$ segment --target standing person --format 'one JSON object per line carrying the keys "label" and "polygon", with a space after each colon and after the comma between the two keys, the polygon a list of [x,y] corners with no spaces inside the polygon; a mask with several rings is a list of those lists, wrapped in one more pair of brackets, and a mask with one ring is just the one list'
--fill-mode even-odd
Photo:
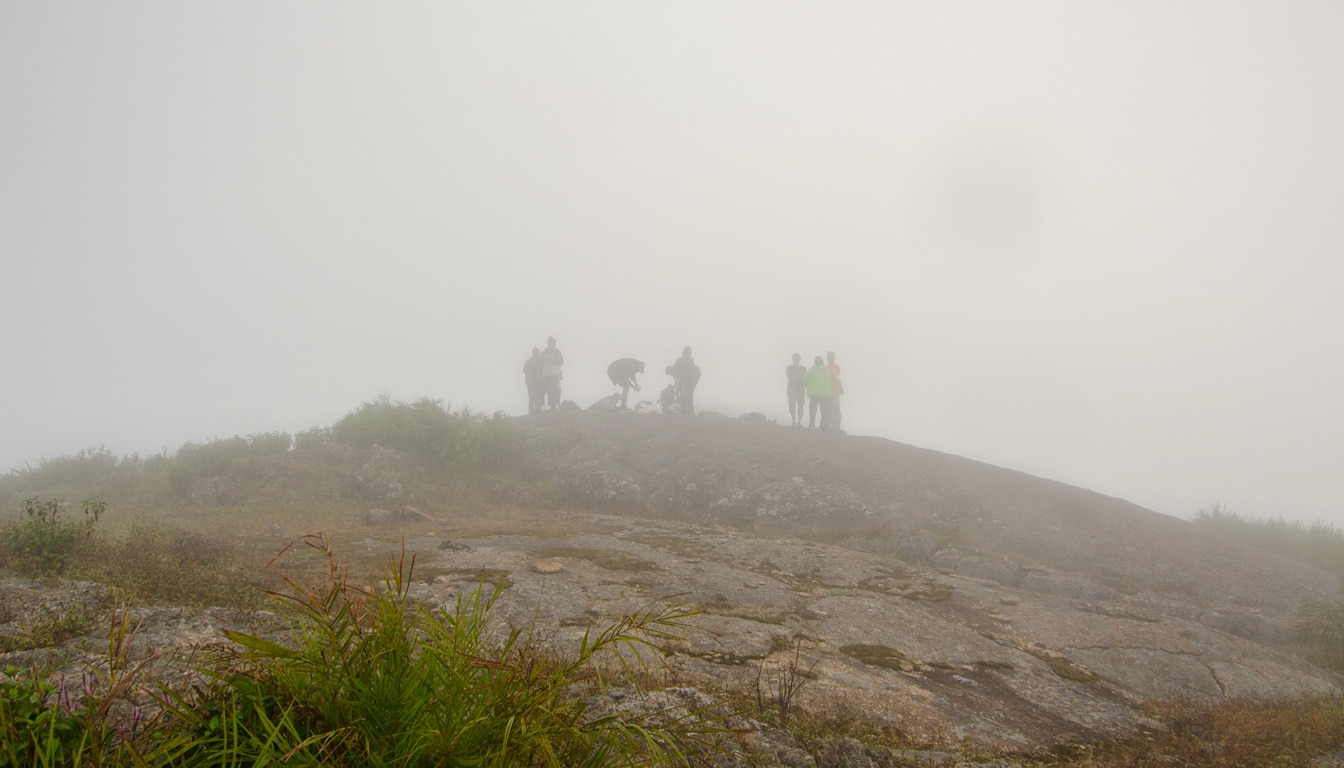
{"label": "standing person", "polygon": [[546,348],[540,353],[544,390],[549,408],[552,412],[557,411],[561,400],[561,387],[563,356],[556,346],[556,341],[555,337],[549,337]]}
{"label": "standing person", "polygon": [[694,414],[693,396],[700,377],[700,369],[693,361],[691,347],[687,346],[683,351],[682,356],[666,369],[673,378],[677,393],[677,400],[680,413],[690,415]]}
{"label": "standing person", "polygon": [[607,370],[610,381],[615,385],[622,388],[620,406],[622,410],[627,410],[627,399],[629,390],[633,388],[636,392],[640,391],[640,387],[636,380],[636,375],[645,371],[644,362],[630,358],[621,358],[610,364]]}
{"label": "standing person", "polygon": [[840,397],[844,392],[841,377],[841,368],[836,362],[836,356],[834,352],[828,352],[827,357],[828,367],[832,377],[831,416],[830,427],[839,431],[841,424],[841,416]]}
{"label": "standing person", "polygon": [[541,413],[544,401],[544,386],[542,374],[542,362],[540,350],[534,347],[530,358],[523,363],[523,371],[528,392],[528,415],[533,415]]}
{"label": "standing person", "polygon": [[806,390],[809,397],[809,429],[817,427],[818,410],[820,412],[820,428],[824,431],[830,430],[831,392],[832,376],[822,357],[817,355],[813,367],[808,370],[805,377]]}
{"label": "standing person", "polygon": [[792,421],[792,426],[797,427],[801,426],[801,421],[804,415],[806,390],[805,380],[807,368],[801,364],[801,354],[795,353],[792,358],[792,364],[786,367],[787,393],[790,414]]}

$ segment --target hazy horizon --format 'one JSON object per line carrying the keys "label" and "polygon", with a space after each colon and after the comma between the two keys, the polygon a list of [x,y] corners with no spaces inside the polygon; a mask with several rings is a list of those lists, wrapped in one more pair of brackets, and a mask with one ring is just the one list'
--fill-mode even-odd
{"label": "hazy horizon", "polygon": [[380,393],[518,415],[527,411],[520,365],[550,335],[566,354],[566,396],[584,407],[611,391],[604,369],[619,356],[645,360],[645,400],[668,381],[661,371],[689,344],[702,370],[700,408],[785,415],[784,366],[834,350],[845,372],[845,429],[1031,473],[1183,517],[1216,502],[1239,514],[1344,524],[1344,362],[1338,338],[1344,326],[1344,147],[1342,6],[1332,2],[839,4],[695,3],[657,9],[618,3],[494,6],[392,2],[369,7],[241,2],[215,7],[138,1],[109,6],[20,0],[0,6],[0,261],[9,314],[0,341],[7,367],[0,407],[0,472],[94,447],[145,455],[215,438],[325,426]]}

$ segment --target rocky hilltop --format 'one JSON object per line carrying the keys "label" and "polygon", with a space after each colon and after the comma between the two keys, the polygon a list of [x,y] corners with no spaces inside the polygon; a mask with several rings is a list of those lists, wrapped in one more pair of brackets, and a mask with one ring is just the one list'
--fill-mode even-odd
{"label": "rocky hilltop", "polygon": [[[1147,698],[1287,697],[1341,691],[1340,680],[1291,654],[1291,620],[1302,600],[1330,599],[1338,590],[1337,577],[1312,567],[1226,540],[1184,521],[1075,487],[878,438],[834,435],[708,415],[689,418],[582,413],[520,419],[521,446],[498,493],[519,504],[601,512],[606,533],[576,535],[570,547],[619,551],[648,564],[630,583],[639,596],[683,593],[718,639],[686,647],[684,668],[712,677],[758,674],[760,664],[785,663],[798,639],[816,664],[809,697],[844,701],[931,737],[1023,745],[1120,733],[1141,722],[1136,704]],[[570,569],[573,617],[589,609],[607,613],[611,581],[589,563]],[[497,566],[504,554],[482,541],[472,554]]]}
{"label": "rocky hilltop", "polygon": [[[666,661],[679,684],[709,690],[770,688],[793,674],[797,706],[884,721],[925,744],[1031,750],[1161,727],[1141,714],[1143,700],[1172,698],[1291,697],[1344,692],[1344,682],[1294,654],[1290,622],[1302,601],[1332,599],[1339,589],[1335,575],[1221,538],[1197,526],[1096,493],[981,463],[872,437],[834,435],[706,414],[693,417],[577,412],[508,419],[508,453],[488,474],[485,503],[461,504],[425,490],[425,467],[403,454],[380,448],[359,450],[331,443],[274,457],[263,483],[239,474],[202,478],[189,492],[218,504],[256,504],[249,487],[316,488],[323,498],[361,509],[343,536],[358,550],[377,553],[400,541],[416,558],[420,597],[448,602],[484,575],[507,586],[498,605],[506,618],[565,644],[652,603],[700,611],[689,623],[695,628],[666,645]],[[147,647],[187,646],[218,637],[218,626],[256,620],[217,612],[148,610],[143,640]],[[50,598],[38,584],[10,584],[0,591],[0,611],[16,618]],[[787,757],[788,744],[774,746],[777,764],[812,764]],[[106,644],[94,633],[83,645]]]}

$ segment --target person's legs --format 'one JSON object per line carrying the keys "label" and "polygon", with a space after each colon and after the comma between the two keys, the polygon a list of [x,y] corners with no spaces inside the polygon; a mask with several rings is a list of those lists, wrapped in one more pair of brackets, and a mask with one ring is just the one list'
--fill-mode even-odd
{"label": "person's legs", "polygon": [[841,421],[840,395],[833,395],[830,399],[830,414],[831,412],[830,427],[835,430],[840,430]]}
{"label": "person's legs", "polygon": [[[809,423],[808,428],[815,428],[818,411],[820,404],[820,399],[816,396],[811,396],[809,399]],[[823,426],[824,424],[824,414],[823,416]]]}
{"label": "person's legs", "polygon": [[547,402],[551,410],[556,410],[560,402],[560,380],[556,377],[549,377],[545,379],[546,395]]}

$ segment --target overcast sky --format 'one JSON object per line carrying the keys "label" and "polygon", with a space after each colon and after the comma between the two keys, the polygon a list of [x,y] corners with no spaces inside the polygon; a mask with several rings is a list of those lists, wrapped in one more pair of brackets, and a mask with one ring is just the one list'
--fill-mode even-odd
{"label": "overcast sky", "polygon": [[624,355],[647,361],[645,398],[667,384],[663,369],[689,344],[703,372],[696,405],[732,415],[753,410],[787,421],[783,370],[791,355],[835,352],[844,369],[846,430],[944,451],[1099,491],[1181,517],[1217,501],[1241,514],[1344,521],[1344,2],[1267,2],[553,3],[81,2],[10,0],[0,4],[0,332],[0,472],[94,447],[144,455],[218,437],[328,426],[366,399],[430,397],[482,411],[527,412],[520,364],[552,334],[566,356],[565,395],[584,406],[611,392],[605,365]]}

